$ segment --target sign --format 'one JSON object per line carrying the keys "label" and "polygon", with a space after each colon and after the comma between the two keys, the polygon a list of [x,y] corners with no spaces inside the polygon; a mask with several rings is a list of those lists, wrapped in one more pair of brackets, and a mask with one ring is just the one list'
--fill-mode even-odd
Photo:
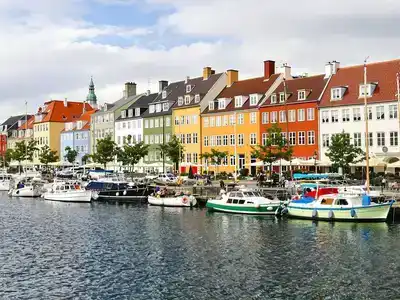
{"label": "sign", "polygon": [[382,149],[383,152],[386,153],[388,152],[388,148],[385,146],[383,146]]}

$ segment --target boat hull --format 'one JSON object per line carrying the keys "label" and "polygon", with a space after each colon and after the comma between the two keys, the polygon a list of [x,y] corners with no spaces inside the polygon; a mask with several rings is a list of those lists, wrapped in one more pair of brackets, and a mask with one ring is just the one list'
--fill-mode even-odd
{"label": "boat hull", "polygon": [[10,182],[8,180],[6,181],[0,181],[0,191],[9,191],[10,186]]}
{"label": "boat hull", "polygon": [[197,204],[197,200],[193,197],[184,196],[169,198],[168,198],[149,196],[148,199],[148,203],[151,205],[157,206],[176,207],[189,207],[194,206]]}
{"label": "boat hull", "polygon": [[222,212],[242,214],[259,215],[275,215],[277,211],[282,205],[279,203],[267,204],[263,204],[256,206],[257,205],[244,204],[238,205],[234,204],[220,203],[215,203],[218,201],[209,200],[206,205],[209,211],[213,211]]}
{"label": "boat hull", "polygon": [[45,200],[61,202],[75,202],[86,203],[90,203],[92,198],[92,193],[89,191],[82,191],[76,192],[60,193],[56,193],[48,192],[43,195],[43,197]]}
{"label": "boat hull", "polygon": [[13,197],[28,197],[32,198],[39,197],[41,196],[41,192],[35,189],[29,188],[24,188],[20,189],[16,189],[12,190],[11,195]]}
{"label": "boat hull", "polygon": [[288,217],[307,219],[323,220],[338,221],[353,221],[357,222],[362,221],[386,221],[388,215],[391,207],[392,203],[379,204],[379,205],[347,207],[339,208],[333,208],[309,207],[298,205],[297,206],[289,204],[288,209]]}

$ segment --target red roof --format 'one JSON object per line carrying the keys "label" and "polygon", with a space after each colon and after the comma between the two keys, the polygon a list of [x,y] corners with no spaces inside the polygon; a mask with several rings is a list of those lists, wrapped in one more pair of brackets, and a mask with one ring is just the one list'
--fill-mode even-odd
{"label": "red roof", "polygon": [[[85,111],[94,110],[88,103],[79,102],[67,101],[67,106],[64,105],[64,101],[58,100],[53,100],[45,103],[45,108],[42,112],[40,107],[38,113],[44,113],[43,118],[41,122],[62,122],[64,123],[69,122],[73,122],[77,120],[81,117],[83,110],[83,105],[85,105]],[[40,123],[39,121],[34,123]]]}
{"label": "red roof", "polygon": [[23,124],[19,127],[16,129],[18,130],[33,129],[33,126],[35,118],[32,114],[32,116],[28,116],[28,119],[26,123],[24,118],[23,122],[24,120],[24,124]]}
{"label": "red roof", "polygon": [[[95,113],[97,110],[95,109],[91,109],[93,110],[87,111],[83,114],[77,119],[72,122],[74,122],[73,129],[68,131],[72,131],[77,130],[76,126],[76,122],[81,121],[83,122],[83,125],[81,129],[78,130],[88,130],[90,129],[90,125],[91,115]],[[61,131],[63,132],[66,131],[65,128]]]}
{"label": "red roof", "polygon": [[[318,101],[326,85],[327,81],[324,77],[324,75],[318,75],[314,76],[290,79],[285,82],[286,86],[287,104],[301,103],[305,102],[314,101]],[[277,103],[271,104],[271,96],[266,99],[262,106],[271,105],[282,105],[282,103],[279,103],[279,94],[284,92],[284,83],[282,82],[272,93],[276,95]],[[305,92],[306,97],[303,101],[298,99],[298,91],[302,90],[306,91]]]}
{"label": "red roof", "polygon": [[[348,105],[359,105],[364,103],[364,98],[359,96],[359,85],[364,83],[364,65],[358,65],[349,67],[339,68],[336,74],[333,75],[321,100],[320,105],[322,107],[330,107]],[[397,100],[397,92],[396,73],[400,72],[400,60],[393,60],[368,64],[367,65],[367,83],[377,83],[377,85],[372,96],[368,98],[368,103],[391,102]],[[342,100],[331,101],[331,89],[336,87],[345,87],[345,92]]]}

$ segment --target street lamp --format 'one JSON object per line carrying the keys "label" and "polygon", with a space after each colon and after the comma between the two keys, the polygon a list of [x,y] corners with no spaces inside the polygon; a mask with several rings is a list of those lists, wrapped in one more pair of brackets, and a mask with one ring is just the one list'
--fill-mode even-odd
{"label": "street lamp", "polygon": [[318,155],[317,151],[314,151],[313,160],[314,158],[314,171],[316,175],[317,172],[317,162],[316,162]]}

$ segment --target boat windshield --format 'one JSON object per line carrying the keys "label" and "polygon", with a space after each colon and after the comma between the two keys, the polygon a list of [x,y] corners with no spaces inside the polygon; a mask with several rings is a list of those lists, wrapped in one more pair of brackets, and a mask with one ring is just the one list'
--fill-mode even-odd
{"label": "boat windshield", "polygon": [[258,192],[253,191],[249,191],[247,192],[243,192],[243,194],[247,197],[261,197],[261,194]]}

